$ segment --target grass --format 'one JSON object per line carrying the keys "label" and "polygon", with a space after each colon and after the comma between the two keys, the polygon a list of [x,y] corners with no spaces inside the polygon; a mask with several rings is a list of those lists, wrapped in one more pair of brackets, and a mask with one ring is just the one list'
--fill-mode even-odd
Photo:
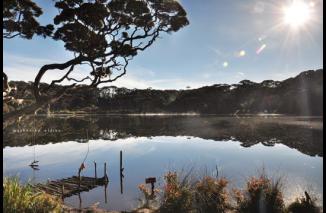
{"label": "grass", "polygon": [[264,174],[259,177],[252,177],[247,181],[246,188],[243,190],[234,189],[235,199],[237,204],[236,208],[238,213],[252,213],[256,212],[275,213],[280,213],[285,212],[285,206],[283,198],[281,181],[279,179],[274,182],[265,175]]}
{"label": "grass", "polygon": [[321,212],[320,208],[314,203],[318,200],[315,198],[310,198],[309,194],[306,192],[307,193],[304,198],[303,196],[298,198],[288,206],[287,211],[289,213],[317,213]]}
{"label": "grass", "polygon": [[60,200],[53,197],[45,193],[35,193],[30,186],[26,185],[26,186],[21,185],[18,178],[5,178],[3,182],[3,212],[10,213],[17,213],[21,212],[28,213],[53,212],[62,212],[62,206]]}
{"label": "grass", "polygon": [[[257,177],[252,177],[248,179],[244,189],[233,189],[231,192],[227,190],[228,182],[227,178],[220,178],[207,176],[191,181],[188,174],[184,177],[176,172],[169,171],[164,177],[164,183],[162,189],[155,189],[153,195],[150,189],[143,184],[138,186],[146,201],[142,203],[141,208],[152,209],[152,212],[172,213],[176,212],[181,213],[190,213],[194,212],[203,213],[223,213],[228,212],[247,213],[319,213],[323,211],[316,204],[317,199],[306,192],[302,197],[298,197],[295,201],[286,206],[284,200],[282,191],[284,186],[280,179],[274,181],[263,174]],[[66,207],[62,204],[61,200],[45,193],[35,193],[29,185],[21,185],[18,178],[5,178],[3,182],[3,212],[10,213],[18,213],[22,212],[27,213],[63,212]],[[153,208],[153,203],[158,204]],[[151,201],[159,201],[157,203]]]}
{"label": "grass", "polygon": [[228,203],[229,197],[228,193],[226,189],[228,182],[225,178],[220,178],[220,179],[208,176],[206,176],[199,180],[196,184],[194,189],[195,197],[195,207],[198,213],[199,212],[203,212],[201,213],[209,212],[222,213],[229,209],[230,207]]}
{"label": "grass", "polygon": [[179,212],[181,213],[186,212],[190,212],[192,208],[192,202],[193,196],[191,184],[185,179],[181,181],[178,177],[176,172],[169,172],[164,176],[165,184],[163,191],[163,198],[159,211],[162,212]]}
{"label": "grass", "polygon": [[[234,189],[229,192],[227,189],[228,181],[226,178],[220,178],[209,176],[205,176],[196,180],[189,181],[188,176],[182,178],[179,173],[169,171],[164,177],[164,182],[162,190],[156,190],[162,194],[155,194],[160,196],[158,207],[152,208],[157,212],[176,212],[181,213],[185,212],[212,213],[223,213],[227,212],[244,213],[317,213],[321,212],[320,208],[315,205],[316,199],[310,199],[309,195],[305,197],[297,198],[296,201],[286,206],[283,195],[283,191],[284,185],[280,178],[274,181],[266,175],[262,174],[257,177],[252,177],[247,180],[244,189]],[[140,189],[147,198],[149,198],[149,192],[142,183]],[[146,204],[147,209],[152,207]]]}

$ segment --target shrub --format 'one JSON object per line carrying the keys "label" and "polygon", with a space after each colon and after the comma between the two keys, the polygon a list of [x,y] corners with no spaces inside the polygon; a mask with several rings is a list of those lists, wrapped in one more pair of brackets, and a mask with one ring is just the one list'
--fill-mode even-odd
{"label": "shrub", "polygon": [[5,178],[3,184],[3,212],[10,213],[24,212],[26,213],[49,212],[61,212],[62,208],[61,206],[61,202],[57,199],[47,194],[43,193],[34,193],[30,186],[24,186],[20,185],[18,178]]}
{"label": "shrub", "polygon": [[[206,213],[223,213],[227,212],[248,213],[317,213],[321,212],[320,208],[315,205],[316,198],[311,199],[307,192],[305,197],[299,198],[286,208],[283,198],[282,189],[283,185],[280,179],[273,181],[263,174],[258,177],[252,177],[247,181],[246,186],[243,190],[233,189],[234,200],[231,198],[227,189],[228,181],[224,178],[218,178],[207,176],[193,182],[189,182],[189,173],[180,181],[176,172],[168,172],[164,177],[164,183],[162,192],[160,197],[157,208],[152,208],[148,203],[153,197],[150,190],[143,184],[138,186],[147,201],[143,207],[158,212],[184,213],[185,212],[189,213],[193,212]],[[159,191],[155,191],[155,199],[158,192]]]}
{"label": "shrub", "polygon": [[288,206],[287,211],[290,213],[317,213],[321,212],[320,210],[315,203],[316,199],[317,198],[312,198],[312,200],[307,192],[305,192],[305,197],[302,197],[298,198],[292,203]]}
{"label": "shrub", "polygon": [[161,212],[176,212],[180,213],[187,212],[191,212],[192,206],[192,200],[193,198],[191,186],[188,182],[187,180],[179,181],[176,173],[174,172],[169,172],[164,176],[165,184],[163,191],[163,200],[161,204],[161,206],[159,210]]}
{"label": "shrub", "polygon": [[226,187],[228,183],[228,182],[225,178],[217,179],[212,177],[206,176],[196,184],[195,189],[195,194],[196,208],[198,212],[205,212],[203,213],[210,212],[221,213],[225,212],[228,208],[228,192],[226,191]]}
{"label": "shrub", "polygon": [[264,175],[262,175],[258,178],[254,177],[250,178],[244,191],[234,190],[235,198],[237,203],[237,207],[238,212],[243,213],[253,213],[257,212],[257,213],[261,212],[272,213],[280,213],[285,212],[285,207],[283,197],[281,190],[281,186],[280,179],[274,183]]}

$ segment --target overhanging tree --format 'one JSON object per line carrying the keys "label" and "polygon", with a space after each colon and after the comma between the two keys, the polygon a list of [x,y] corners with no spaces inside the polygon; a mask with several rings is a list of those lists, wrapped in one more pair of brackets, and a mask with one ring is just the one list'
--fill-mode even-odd
{"label": "overhanging tree", "polygon": [[[140,52],[145,50],[153,44],[162,33],[170,33],[175,32],[189,24],[186,12],[180,4],[174,0],[60,0],[62,1],[55,0],[55,6],[59,12],[54,18],[54,28],[50,25],[43,27],[38,26],[33,20],[29,28],[25,23],[18,21],[21,26],[17,31],[22,35],[31,35],[22,30],[27,27],[35,33],[50,37],[57,41],[63,42],[66,50],[72,52],[73,57],[62,63],[47,64],[41,67],[35,78],[33,86],[33,91],[36,101],[38,107],[57,99],[80,83],[93,87],[99,86],[99,84],[112,82],[126,74],[129,62]],[[64,71],[64,73],[60,78],[53,80],[47,87],[41,86],[42,79],[48,71]],[[29,17],[38,17],[40,12],[30,0],[24,0],[34,7],[29,7]],[[80,78],[73,77],[75,73],[81,73],[77,66],[87,66],[89,70],[88,74]],[[58,91],[54,89],[56,85],[65,83],[62,90]],[[6,35],[12,38],[14,30],[7,30],[10,28],[4,26],[4,30],[12,33]],[[7,3],[16,4],[22,0],[5,0]],[[19,12],[15,11],[14,16],[19,19]]]}
{"label": "overhanging tree", "polygon": [[[128,63],[141,51],[143,51],[153,44],[162,32],[172,33],[177,31],[189,23],[186,17],[186,12],[178,2],[173,0],[93,0],[89,1],[77,0],[68,0],[64,1],[57,1],[54,6],[59,9],[59,13],[54,19],[54,23],[56,27],[52,38],[63,42],[66,50],[73,52],[75,57],[63,63],[57,63],[44,65],[39,71],[35,79],[34,86],[34,94],[37,101],[42,102],[52,98],[51,88],[55,85],[64,81],[72,83],[65,86],[65,89],[58,94],[64,93],[66,89],[73,87],[77,84],[82,82],[94,87],[100,84],[114,81],[126,74]],[[55,69],[60,70],[66,70],[65,74],[60,78],[52,81],[48,87],[44,88],[40,88],[40,83],[45,73]],[[89,67],[89,73],[84,78],[78,79],[71,77],[74,72],[78,72],[77,65],[85,65]]]}
{"label": "overhanging tree", "polygon": [[[53,30],[53,25],[41,26],[37,19],[43,12],[41,8],[37,4],[30,0],[3,0],[3,39],[12,39],[16,37],[27,39],[32,39],[34,35],[37,35],[45,37],[50,36]],[[11,89],[8,82],[8,78],[7,74],[3,71],[3,98],[4,102],[12,100],[13,97],[10,94]]]}

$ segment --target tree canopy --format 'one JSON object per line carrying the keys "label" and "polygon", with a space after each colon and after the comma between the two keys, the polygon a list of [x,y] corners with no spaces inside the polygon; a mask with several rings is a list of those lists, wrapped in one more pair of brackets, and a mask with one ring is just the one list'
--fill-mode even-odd
{"label": "tree canopy", "polygon": [[[18,37],[29,39],[36,35],[62,42],[66,50],[72,53],[72,58],[64,62],[43,65],[38,72],[33,83],[33,92],[37,103],[42,104],[55,100],[80,83],[93,87],[99,86],[99,84],[112,82],[126,74],[129,61],[154,43],[162,33],[171,33],[176,32],[189,24],[186,12],[177,0],[53,0],[54,7],[58,10],[58,14],[53,18],[53,22],[43,26],[37,20],[43,13],[42,9],[32,0],[3,0],[3,38],[8,39]],[[65,71],[61,77],[52,81],[48,86],[42,86],[43,77],[48,71]],[[73,74],[81,73],[77,66],[86,66],[89,71],[83,78],[76,78]],[[63,89],[58,92],[51,91],[56,85],[65,83]],[[8,80],[7,74],[3,73],[3,81]]]}
{"label": "tree canopy", "polygon": [[37,20],[37,19],[43,12],[41,8],[37,4],[30,0],[3,0],[3,37],[8,39],[13,38],[17,36],[28,39],[31,39],[35,34],[45,36],[49,36],[52,32],[54,26],[50,24],[45,26],[41,26]]}
{"label": "tree canopy", "polygon": [[[62,41],[67,51],[73,52],[74,56],[71,60],[60,64],[50,64],[42,67],[35,79],[34,93],[37,99],[41,100],[53,85],[63,82],[64,80],[73,82],[67,88],[72,87],[81,82],[89,84],[91,86],[97,86],[102,83],[112,82],[126,74],[126,69],[128,64],[139,52],[144,50],[153,44],[162,32],[170,33],[175,32],[189,24],[186,12],[178,2],[173,0],[92,0],[88,1],[80,0],[66,0],[64,1],[56,1],[55,6],[59,11],[58,15],[54,17],[55,28],[53,32],[53,39]],[[39,86],[43,75],[48,71],[53,69],[66,70],[68,71],[59,79],[52,81],[49,87],[41,90]],[[89,74],[82,79],[76,79],[70,76],[72,72],[76,72],[75,65],[89,65]]]}
{"label": "tree canopy", "polygon": [[[53,30],[53,25],[49,24],[45,26],[41,26],[37,19],[43,12],[41,8],[37,4],[30,0],[3,0],[3,39],[12,39],[16,37],[27,39],[32,39],[35,34],[41,36],[46,37],[51,35]],[[3,70],[3,100],[6,102],[14,100],[12,94],[13,89],[9,86],[7,74]]]}

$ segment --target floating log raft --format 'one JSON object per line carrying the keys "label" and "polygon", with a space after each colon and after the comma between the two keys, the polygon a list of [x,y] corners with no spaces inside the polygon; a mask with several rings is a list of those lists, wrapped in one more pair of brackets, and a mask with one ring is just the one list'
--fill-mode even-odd
{"label": "floating log raft", "polygon": [[99,186],[105,186],[108,182],[108,178],[106,174],[105,176],[101,178],[97,178],[81,176],[80,179],[78,176],[74,176],[69,178],[65,178],[60,180],[49,181],[45,184],[40,183],[32,186],[36,191],[43,191],[49,194],[63,198],[70,197],[70,196],[78,194],[82,192],[88,191],[95,188]]}

